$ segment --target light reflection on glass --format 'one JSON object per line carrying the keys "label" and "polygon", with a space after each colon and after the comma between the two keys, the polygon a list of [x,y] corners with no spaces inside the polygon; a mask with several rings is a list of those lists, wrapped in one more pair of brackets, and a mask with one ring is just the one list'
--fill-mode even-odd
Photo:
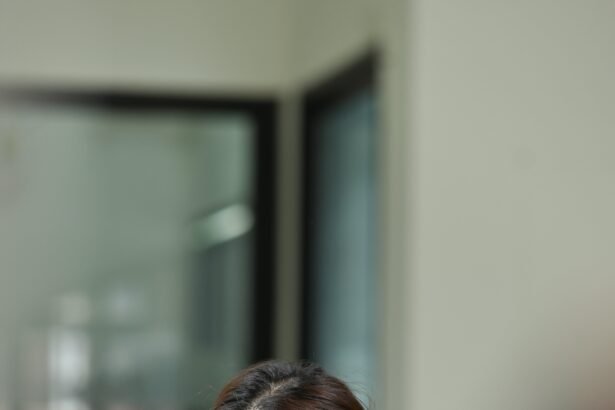
{"label": "light reflection on glass", "polygon": [[[132,410],[136,409],[161,410],[207,406],[219,385],[248,361],[251,331],[249,315],[253,219],[253,124],[242,114],[183,113],[179,111],[141,112],[104,111],[74,107],[11,107],[0,111],[0,170],[11,171],[0,179],[0,388],[0,410]],[[5,124],[10,124],[11,135],[1,133]]]}

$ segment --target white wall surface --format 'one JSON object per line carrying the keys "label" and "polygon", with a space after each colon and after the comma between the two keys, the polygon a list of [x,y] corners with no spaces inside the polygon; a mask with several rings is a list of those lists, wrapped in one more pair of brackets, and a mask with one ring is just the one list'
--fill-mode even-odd
{"label": "white wall surface", "polygon": [[409,111],[410,145],[407,168],[410,179],[410,281],[406,290],[411,318],[406,329],[410,355],[404,366],[411,371],[406,402],[412,410],[460,410],[590,408],[588,400],[604,400],[614,387],[615,323],[612,316],[615,309],[615,183],[615,80],[615,3],[607,0],[571,1],[527,0],[500,2],[480,0],[413,0],[409,12]]}
{"label": "white wall surface", "polygon": [[284,0],[184,0],[168,1],[118,0],[98,1],[59,0],[51,1],[29,0],[0,0],[0,83],[63,86],[164,88],[183,91],[215,90],[262,93],[273,93],[288,81],[288,58],[291,2]]}
{"label": "white wall surface", "polygon": [[322,79],[334,71],[344,67],[349,61],[354,59],[372,43],[375,43],[379,26],[379,16],[373,0],[315,0],[311,1],[295,0],[292,2],[294,13],[294,25],[291,33],[292,45],[290,57],[292,73],[297,86],[302,86]]}

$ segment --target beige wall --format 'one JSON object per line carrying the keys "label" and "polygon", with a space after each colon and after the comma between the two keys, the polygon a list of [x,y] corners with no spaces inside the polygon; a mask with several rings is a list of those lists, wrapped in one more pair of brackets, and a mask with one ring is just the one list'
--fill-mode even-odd
{"label": "beige wall", "polygon": [[351,1],[341,0],[318,0],[312,1],[292,0],[294,15],[293,19],[292,46],[290,57],[292,74],[296,85],[301,87],[322,79],[335,70],[342,68],[348,61],[354,59],[371,44],[375,42],[378,35],[379,17],[377,8],[372,5],[373,0],[355,0]]}
{"label": "beige wall", "polygon": [[409,121],[411,147],[408,152],[407,172],[410,177],[410,280],[406,293],[411,298],[410,321],[406,323],[411,354],[404,366],[412,372],[406,401],[412,410],[473,409],[512,409],[589,408],[588,404],[572,405],[592,389],[614,390],[613,363],[615,356],[615,324],[612,319],[615,308],[615,257],[612,252],[615,241],[615,138],[615,52],[615,3],[604,0],[576,1],[521,0],[513,2],[434,0],[413,0],[409,12]]}
{"label": "beige wall", "polygon": [[148,88],[167,88],[180,91],[221,90],[227,92],[272,93],[288,82],[289,31],[291,4],[286,0],[185,0],[169,1],[117,0],[84,2],[75,0],[40,1],[34,0],[0,0],[0,83],[25,84],[128,87]]}

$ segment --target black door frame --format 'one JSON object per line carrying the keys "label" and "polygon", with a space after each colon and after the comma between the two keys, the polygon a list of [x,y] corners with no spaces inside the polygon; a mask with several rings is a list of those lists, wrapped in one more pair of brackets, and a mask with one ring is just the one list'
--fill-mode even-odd
{"label": "black door frame", "polygon": [[233,97],[210,95],[201,96],[167,93],[143,93],[115,90],[90,90],[68,91],[59,89],[22,88],[0,89],[0,100],[12,104],[25,104],[29,105],[90,107],[110,111],[127,111],[134,110],[155,112],[156,110],[175,109],[190,112],[239,112],[245,114],[255,125],[256,132],[254,184],[258,193],[255,199],[255,246],[254,255],[255,277],[253,291],[254,304],[252,310],[253,343],[251,347],[250,357],[252,361],[260,361],[272,357],[274,353],[276,275],[276,188],[277,126],[278,104],[274,98]]}
{"label": "black door frame", "polygon": [[315,219],[314,206],[315,201],[313,172],[318,165],[316,141],[314,137],[316,123],[319,117],[329,109],[350,97],[357,92],[368,87],[377,88],[377,72],[379,64],[379,54],[377,50],[371,50],[314,86],[308,88],[304,94],[302,105],[302,158],[303,162],[302,205],[302,230],[301,273],[302,290],[301,297],[300,355],[303,359],[308,360],[312,359],[311,333],[314,326],[314,319],[310,314],[313,301],[312,289],[314,280],[312,262],[313,252],[312,245],[315,235],[314,217]]}

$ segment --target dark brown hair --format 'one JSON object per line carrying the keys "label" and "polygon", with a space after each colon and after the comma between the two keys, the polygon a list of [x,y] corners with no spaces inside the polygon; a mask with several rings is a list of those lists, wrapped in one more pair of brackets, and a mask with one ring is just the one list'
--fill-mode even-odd
{"label": "dark brown hair", "polygon": [[353,394],[344,382],[326,373],[321,366],[309,363],[296,363],[277,361],[270,361],[258,364],[245,370],[233,378],[222,390],[214,406],[214,410],[365,410],[365,408]]}

